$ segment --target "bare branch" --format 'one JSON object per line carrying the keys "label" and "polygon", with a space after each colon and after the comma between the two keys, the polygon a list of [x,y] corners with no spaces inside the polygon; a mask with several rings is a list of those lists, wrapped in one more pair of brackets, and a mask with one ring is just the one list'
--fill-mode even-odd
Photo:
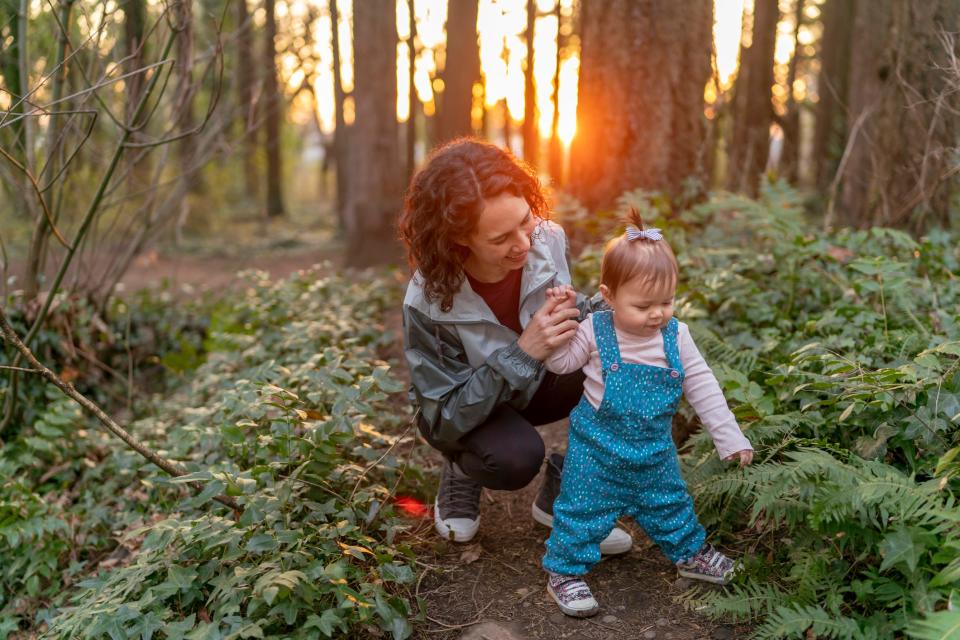
{"label": "bare branch", "polygon": [[[181,465],[162,457],[143,444],[117,423],[96,404],[77,391],[72,384],[63,380],[47,367],[40,363],[29,349],[19,338],[8,321],[2,308],[0,308],[0,327],[7,341],[34,367],[33,372],[37,372],[96,417],[107,429],[140,455],[170,475],[176,477],[186,475],[190,472]],[[226,496],[217,496],[213,499],[238,512],[243,510],[232,498]],[[203,490],[203,485],[197,483],[190,483],[196,490]]]}

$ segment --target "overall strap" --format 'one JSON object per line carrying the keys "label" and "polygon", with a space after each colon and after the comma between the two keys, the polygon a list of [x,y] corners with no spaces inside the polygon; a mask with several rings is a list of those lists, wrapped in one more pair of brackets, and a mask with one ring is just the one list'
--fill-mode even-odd
{"label": "overall strap", "polygon": [[665,356],[668,363],[669,367],[683,374],[683,367],[680,359],[679,350],[679,321],[675,318],[671,318],[667,325],[661,329],[663,339]]}
{"label": "overall strap", "polygon": [[613,322],[612,311],[605,310],[593,313],[593,326],[597,345],[600,357],[603,377],[611,370],[617,370],[621,362],[621,357]]}

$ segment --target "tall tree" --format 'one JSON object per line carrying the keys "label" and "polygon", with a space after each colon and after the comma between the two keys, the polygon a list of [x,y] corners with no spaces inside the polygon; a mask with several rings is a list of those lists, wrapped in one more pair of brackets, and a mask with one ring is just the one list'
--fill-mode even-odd
{"label": "tall tree", "polygon": [[560,115],[559,102],[560,70],[562,59],[562,53],[566,40],[563,20],[561,0],[556,0],[555,13],[557,24],[556,40],[557,44],[555,66],[552,82],[552,101],[553,113],[548,151],[549,156],[548,163],[548,169],[554,184],[559,185],[563,183],[563,149],[559,134],[559,119]]}
{"label": "tall tree", "polygon": [[524,93],[525,97],[524,110],[524,117],[522,129],[523,135],[523,156],[525,161],[534,166],[539,165],[539,153],[540,143],[537,119],[537,110],[534,77],[534,54],[535,28],[537,13],[536,0],[527,0],[527,21],[525,35],[527,49],[526,64],[524,71]]}
{"label": "tall tree", "polygon": [[351,134],[351,173],[346,204],[347,260],[349,266],[365,266],[387,262],[400,258],[400,249],[394,226],[402,191],[401,179],[403,175],[399,145],[396,112],[397,89],[396,78],[396,51],[398,38],[394,0],[353,0],[355,73],[354,94],[357,116]]}
{"label": "tall tree", "polygon": [[681,4],[670,0],[582,0],[580,18],[582,47],[576,135],[572,145],[569,187],[588,208],[610,205],[623,191],[641,187],[679,195],[685,178],[701,174],[700,156],[704,143],[703,91],[711,70],[712,0],[692,0]]}
{"label": "tall tree", "polygon": [[[20,100],[24,93],[23,86],[28,79],[21,80],[19,59],[20,55],[18,19],[20,0],[0,0],[0,28],[7,27],[8,35],[4,46],[0,46],[0,72],[4,79],[4,88],[9,94],[11,101],[11,116],[15,117],[19,113],[25,111],[23,104]],[[24,135],[24,120],[19,120],[10,125],[10,129],[13,133],[13,143],[11,147],[16,157],[22,154],[25,148]]]}
{"label": "tall tree", "polygon": [[918,232],[934,224],[947,225],[950,199],[957,182],[956,146],[960,129],[960,94],[956,89],[955,62],[960,53],[960,40],[955,33],[960,22],[960,0],[858,0],[855,12],[851,66],[850,111],[849,156],[842,170],[839,222],[856,226],[885,225],[908,226]]}
{"label": "tall tree", "polygon": [[265,101],[264,124],[264,141],[267,165],[266,178],[266,213],[268,217],[280,216],[284,214],[284,207],[282,195],[281,134],[280,136],[281,122],[284,116],[283,101],[278,84],[275,45],[276,39],[275,0],[264,0],[266,18],[264,32],[264,62],[266,66],[264,77],[264,97]]}
{"label": "tall tree", "polygon": [[798,179],[799,172],[801,143],[800,118],[801,105],[796,101],[794,87],[798,73],[798,66],[803,54],[800,33],[803,25],[805,0],[795,0],[794,13],[794,49],[789,64],[786,84],[787,96],[786,113],[782,121],[782,125],[784,136],[784,144],[780,162],[781,171],[792,183]]}
{"label": "tall tree", "polygon": [[[202,175],[197,165],[197,137],[192,133],[197,126],[195,110],[195,99],[198,86],[193,77],[194,59],[193,0],[184,0],[175,5],[176,19],[178,24],[176,72],[178,79],[174,101],[180,110],[179,131],[184,137],[179,141],[177,149],[186,192],[202,191]],[[185,199],[182,204],[187,204]]]}
{"label": "tall tree", "polygon": [[755,0],[751,46],[741,52],[741,61],[735,88],[734,127],[730,148],[728,172],[728,185],[731,189],[756,195],[759,185],[759,180],[766,168],[770,141],[770,127],[774,117],[772,97],[774,54],[779,11],[777,0]]}
{"label": "tall tree", "polygon": [[329,0],[332,33],[331,37],[333,61],[333,70],[335,125],[333,146],[336,171],[336,210],[341,229],[345,229],[346,202],[348,186],[349,168],[348,148],[347,141],[348,131],[344,114],[344,105],[346,97],[343,87],[341,75],[341,58],[340,53],[338,0]]}
{"label": "tall tree", "polygon": [[480,76],[480,65],[477,27],[478,7],[478,0],[448,0],[446,54],[442,78],[444,87],[438,111],[438,143],[447,141],[456,137],[473,133],[471,114],[473,99],[473,86]]}
{"label": "tall tree", "polygon": [[408,73],[408,111],[409,115],[406,132],[406,161],[405,166],[406,172],[404,184],[408,184],[414,172],[417,116],[419,109],[419,102],[414,84],[417,49],[416,45],[417,35],[415,0],[407,0],[409,26],[408,54],[409,58]]}
{"label": "tall tree", "polygon": [[818,98],[812,156],[816,183],[820,189],[826,191],[834,177],[841,154],[846,132],[852,33],[855,3],[851,0],[827,0],[822,10],[823,35],[821,39],[820,66],[817,83]]}
{"label": "tall tree", "polygon": [[235,53],[238,114],[237,120],[240,126],[240,134],[243,140],[244,151],[242,157],[245,188],[247,196],[252,199],[256,199],[258,194],[257,186],[259,182],[256,162],[258,146],[257,135],[259,131],[253,93],[256,82],[256,72],[253,62],[253,36],[252,20],[247,5],[247,0],[235,0],[235,17],[237,24],[237,32]]}

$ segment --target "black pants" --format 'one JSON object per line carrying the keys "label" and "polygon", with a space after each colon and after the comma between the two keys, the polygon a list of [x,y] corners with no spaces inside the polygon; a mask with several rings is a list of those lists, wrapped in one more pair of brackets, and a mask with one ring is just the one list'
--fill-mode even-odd
{"label": "black pants", "polygon": [[487,420],[459,440],[454,448],[432,440],[421,422],[421,431],[428,442],[457,464],[465,473],[485,487],[498,490],[517,490],[523,488],[537,475],[545,456],[545,444],[533,426],[550,423],[568,417],[582,396],[584,376],[581,371],[563,375],[548,373],[527,407],[520,412],[503,404],[491,414]]}

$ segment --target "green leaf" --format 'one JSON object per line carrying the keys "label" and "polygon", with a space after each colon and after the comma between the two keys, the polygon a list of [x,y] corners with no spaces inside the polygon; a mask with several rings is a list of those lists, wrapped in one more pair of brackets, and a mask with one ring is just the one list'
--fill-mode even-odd
{"label": "green leaf", "polygon": [[903,528],[899,528],[886,535],[879,545],[879,549],[883,559],[880,568],[881,572],[899,564],[904,564],[911,573],[915,571],[921,554],[924,550],[923,546],[915,542],[910,530]]}
{"label": "green leaf", "polygon": [[181,591],[186,591],[193,585],[197,577],[197,573],[195,569],[187,567],[183,567],[174,565],[169,568],[166,580],[177,587]]}
{"label": "green leaf", "polygon": [[925,619],[912,622],[907,629],[908,635],[917,640],[957,640],[960,636],[960,611],[942,611],[931,614]]}
{"label": "green leaf", "polygon": [[276,539],[270,534],[257,534],[259,535],[252,536],[247,543],[245,548],[249,551],[256,553],[271,551],[276,550],[278,546]]}
{"label": "green leaf", "polygon": [[304,626],[305,629],[315,628],[328,637],[333,637],[335,629],[345,630],[346,628],[343,620],[339,617],[337,609],[325,609],[319,617],[315,614],[311,614],[307,619]]}

